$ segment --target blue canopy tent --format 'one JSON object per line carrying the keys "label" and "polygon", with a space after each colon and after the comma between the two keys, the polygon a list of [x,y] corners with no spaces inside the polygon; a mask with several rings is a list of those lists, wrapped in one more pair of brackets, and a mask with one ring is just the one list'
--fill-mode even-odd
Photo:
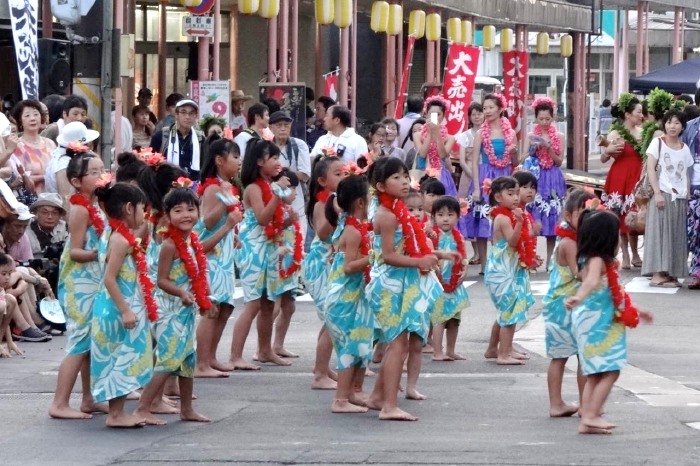
{"label": "blue canopy tent", "polygon": [[629,88],[630,92],[635,92],[648,93],[656,87],[657,87],[673,94],[695,94],[700,78],[700,57],[681,61],[680,63],[652,71],[647,74],[637,77],[629,79]]}

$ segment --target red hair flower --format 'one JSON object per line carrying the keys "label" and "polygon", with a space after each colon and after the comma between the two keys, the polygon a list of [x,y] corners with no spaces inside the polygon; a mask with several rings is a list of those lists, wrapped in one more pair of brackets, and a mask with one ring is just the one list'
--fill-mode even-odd
{"label": "red hair flower", "polygon": [[365,169],[360,168],[355,162],[351,161],[344,165],[342,170],[344,175],[346,176],[363,174],[365,171]]}
{"label": "red hair flower", "polygon": [[234,137],[233,135],[233,131],[229,127],[225,127],[227,128],[224,128],[224,132],[223,136],[224,138],[232,141]]}
{"label": "red hair flower", "polygon": [[273,141],[274,137],[274,135],[269,128],[263,128],[261,136],[264,140],[269,142]]}
{"label": "red hair flower", "polygon": [[590,199],[585,202],[585,209],[590,210],[607,210],[607,208],[602,204],[598,198],[592,198],[594,199]]}
{"label": "red hair flower", "polygon": [[460,207],[460,215],[463,216],[467,215],[469,211],[469,205],[465,198],[459,198],[458,200]]}
{"label": "red hair flower", "polygon": [[107,187],[112,183],[113,177],[111,173],[104,173],[99,176],[99,177],[94,185],[98,188],[105,188]]}
{"label": "red hair flower", "polygon": [[336,151],[333,147],[327,146],[322,148],[321,149],[321,153],[322,157],[327,157],[336,156],[337,152]]}
{"label": "red hair flower", "polygon": [[160,165],[166,162],[162,154],[156,152],[152,152],[146,157],[145,162],[150,166],[156,168]]}
{"label": "red hair flower", "polygon": [[176,178],[176,180],[172,182],[172,186],[175,188],[191,188],[194,184],[192,180],[186,177],[181,177]]}
{"label": "red hair flower", "polygon": [[78,141],[74,141],[67,144],[67,149],[72,151],[74,153],[85,153],[89,151],[89,147],[86,145]]}
{"label": "red hair flower", "polygon": [[483,192],[487,195],[490,195],[491,193],[491,186],[492,180],[489,178],[485,178],[483,182],[482,188]]}

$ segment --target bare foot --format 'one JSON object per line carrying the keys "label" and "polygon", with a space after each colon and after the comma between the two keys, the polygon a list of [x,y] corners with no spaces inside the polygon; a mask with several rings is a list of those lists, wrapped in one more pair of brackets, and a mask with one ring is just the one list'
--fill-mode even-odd
{"label": "bare foot", "polygon": [[410,421],[417,421],[418,417],[412,415],[397,407],[389,410],[382,409],[379,414],[379,420],[387,420]]}
{"label": "bare foot", "polygon": [[617,427],[617,425],[612,423],[606,422],[603,418],[598,417],[591,419],[587,419],[581,418],[581,424],[588,427],[609,430]]}
{"label": "bare foot", "polygon": [[550,417],[568,417],[572,416],[577,413],[579,410],[578,406],[569,405],[563,404],[562,406],[554,407],[550,407],[549,414]]}
{"label": "bare foot", "polygon": [[80,411],[87,414],[98,413],[109,414],[109,407],[107,403],[83,402],[80,407]]}
{"label": "bare foot", "polygon": [[495,350],[487,349],[487,350],[484,354],[484,358],[489,359],[496,359],[497,357],[497,350]]}
{"label": "bare foot", "polygon": [[384,401],[382,400],[375,399],[370,396],[365,402],[365,406],[369,408],[370,410],[374,410],[381,411],[383,407]]}
{"label": "bare foot", "polygon": [[193,410],[182,411],[181,416],[181,421],[200,422],[210,422],[210,419],[198,413]]}
{"label": "bare foot", "polygon": [[449,353],[446,353],[446,355],[454,360],[465,360],[468,359],[464,356],[460,354],[453,352]]}
{"label": "bare foot", "polygon": [[260,367],[254,364],[248,362],[242,358],[238,358],[240,359],[232,360],[230,361],[234,368],[234,370],[246,370],[244,371],[253,370],[260,370]]}
{"label": "bare foot", "polygon": [[134,411],[133,416],[140,419],[144,420],[146,424],[151,425],[166,425],[168,422],[155,416],[151,413],[142,411],[138,409]]}
{"label": "bare foot", "polygon": [[587,426],[583,424],[579,424],[578,433],[581,434],[598,434],[609,435],[613,433],[610,430],[591,427]]}
{"label": "bare foot", "polygon": [[229,377],[229,373],[218,370],[211,367],[204,367],[196,366],[194,376],[196,378],[224,378]]}
{"label": "bare foot", "polygon": [[165,402],[161,399],[157,400],[154,400],[150,407],[150,412],[156,414],[177,414],[181,411],[176,407],[174,407]]}
{"label": "bare foot", "polygon": [[424,395],[419,392],[414,388],[407,388],[405,398],[411,400],[424,400],[428,397]]}
{"label": "bare foot", "polygon": [[521,360],[529,360],[530,358],[528,354],[523,353],[513,350],[510,355],[513,358]]}
{"label": "bare foot", "polygon": [[434,349],[432,345],[428,344],[422,348],[422,353],[433,353],[434,351]]}
{"label": "bare foot", "polygon": [[56,407],[52,404],[49,410],[49,416],[56,419],[90,419],[93,417],[91,414],[80,411],[69,407],[70,406],[62,407]]}
{"label": "bare foot", "polygon": [[350,395],[348,401],[353,404],[359,406],[366,406],[367,401],[369,397],[369,395],[363,392],[355,392]]}
{"label": "bare foot", "polygon": [[435,353],[434,353],[432,357],[433,362],[434,361],[443,361],[441,362],[449,361],[453,361],[454,359],[449,356],[445,354],[439,353],[441,354]]}
{"label": "bare foot", "polygon": [[337,372],[329,368],[327,374],[328,377],[334,381],[336,381],[337,383],[338,377]]}
{"label": "bare foot", "polygon": [[277,348],[279,349],[274,349],[274,352],[279,356],[285,358],[298,358],[299,356],[298,354],[290,352],[284,348]]}
{"label": "bare foot", "polygon": [[501,358],[503,357],[498,357],[495,362],[499,365],[522,365],[524,364],[524,360],[518,359],[511,357]]}
{"label": "bare foot", "polygon": [[217,360],[213,360],[211,363],[211,368],[218,371],[225,372],[231,372],[235,369],[234,368],[233,364],[229,362],[221,362]]}
{"label": "bare foot", "polygon": [[271,363],[280,366],[290,366],[292,365],[291,361],[288,361],[284,359],[275,354],[268,355],[259,355],[259,362],[264,363]]}
{"label": "bare foot", "polygon": [[318,378],[314,378],[311,388],[315,390],[334,390],[337,388],[337,384],[334,380],[326,376]]}
{"label": "bare foot", "polygon": [[360,406],[352,403],[348,400],[343,400],[335,399],[332,404],[331,409],[332,413],[364,413],[368,412],[368,408],[364,406]]}
{"label": "bare foot", "polygon": [[[175,407],[177,406],[177,402],[175,398],[175,396],[171,395],[164,394],[162,397],[162,402],[170,406]],[[179,395],[176,397],[179,398]],[[174,397],[172,398],[169,397]]]}
{"label": "bare foot", "polygon": [[137,391],[132,391],[134,392],[129,393],[126,398],[128,400],[140,400],[141,394],[141,393]]}
{"label": "bare foot", "polygon": [[139,417],[132,415],[127,415],[123,414],[119,416],[114,416],[108,415],[106,421],[106,426],[114,428],[129,428],[142,427],[146,425],[146,421],[143,417]]}

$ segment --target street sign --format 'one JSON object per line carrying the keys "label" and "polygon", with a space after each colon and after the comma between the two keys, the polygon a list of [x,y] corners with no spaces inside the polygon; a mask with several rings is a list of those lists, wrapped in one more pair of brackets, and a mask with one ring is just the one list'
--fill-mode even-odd
{"label": "street sign", "polygon": [[189,37],[197,37],[214,38],[214,22],[212,16],[201,16],[189,15],[187,16],[183,16],[182,25],[182,35]]}

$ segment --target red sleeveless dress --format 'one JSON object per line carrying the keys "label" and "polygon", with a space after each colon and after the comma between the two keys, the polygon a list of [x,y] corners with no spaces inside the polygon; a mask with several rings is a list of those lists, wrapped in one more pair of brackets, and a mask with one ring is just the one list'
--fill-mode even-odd
{"label": "red sleeveless dress", "polygon": [[622,152],[614,159],[606,178],[602,200],[606,206],[618,215],[621,223],[620,230],[622,234],[626,234],[630,231],[625,224],[625,218],[627,213],[636,209],[633,192],[635,186],[640,178],[643,167],[642,160],[631,144],[625,142]]}

